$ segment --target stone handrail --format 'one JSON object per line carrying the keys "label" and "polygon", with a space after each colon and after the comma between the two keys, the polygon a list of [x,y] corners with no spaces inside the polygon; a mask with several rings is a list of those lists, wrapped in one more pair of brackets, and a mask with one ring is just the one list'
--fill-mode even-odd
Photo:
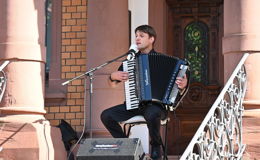
{"label": "stone handrail", "polygon": [[242,104],[245,95],[246,89],[246,81],[247,81],[245,68],[244,63],[247,58],[249,54],[245,53],[229,79],[203,121],[186,149],[180,159],[181,160],[220,160],[224,159],[229,160],[238,160],[242,159],[242,156],[246,146],[242,143],[242,117],[244,108]]}

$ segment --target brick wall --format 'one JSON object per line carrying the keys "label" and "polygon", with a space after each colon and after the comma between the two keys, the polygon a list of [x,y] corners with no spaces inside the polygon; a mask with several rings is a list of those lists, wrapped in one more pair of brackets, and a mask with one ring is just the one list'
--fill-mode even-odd
{"label": "brick wall", "polygon": [[[62,79],[70,79],[85,72],[86,72],[86,42],[87,20],[87,0],[62,0],[62,26],[61,31],[62,31],[61,54],[61,75]],[[76,131],[81,132],[83,127],[84,95],[84,79],[80,79],[73,81],[68,85],[67,90],[66,101],[65,105],[55,106],[46,106],[45,108],[47,112],[46,118],[50,121],[51,125],[58,125],[61,119],[64,119],[71,124]]]}

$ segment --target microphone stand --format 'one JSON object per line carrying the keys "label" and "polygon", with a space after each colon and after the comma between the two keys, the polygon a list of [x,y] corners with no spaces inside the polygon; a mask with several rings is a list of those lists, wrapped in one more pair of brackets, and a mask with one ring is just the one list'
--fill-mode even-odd
{"label": "microphone stand", "polygon": [[[128,55],[130,55],[128,52],[116,58],[108,61],[103,64],[100,65],[96,67],[92,68],[88,71],[67,81],[63,83],[62,84],[62,85],[66,85],[70,83],[70,82],[80,78],[84,76],[88,76],[90,81],[89,88],[90,86],[89,93],[89,122],[90,134],[90,138],[92,138],[92,114],[91,116],[92,110],[92,102],[93,86],[94,72],[104,67],[109,64],[114,62],[119,59]],[[85,91],[84,89],[85,94],[84,95],[84,121],[83,132],[77,143],[75,145],[80,141],[85,131],[86,118],[85,117],[86,103],[85,105],[86,97],[86,79],[85,77],[84,86]],[[134,56],[134,54],[131,54],[132,55],[130,56]]]}
{"label": "microphone stand", "polygon": [[75,143],[73,147],[70,151],[67,157],[68,160],[70,159],[70,156],[73,151],[76,147],[77,145],[81,140],[85,132],[86,124],[86,89],[86,85],[87,79],[86,81],[86,76],[89,77],[90,84],[89,85],[90,89],[89,90],[89,122],[90,134],[90,138],[92,138],[92,102],[93,86],[94,72],[102,68],[111,63],[112,63],[121,58],[129,55],[133,57],[129,57],[132,59],[135,55],[127,52],[127,53],[124,54],[114,59],[108,61],[103,64],[100,65],[96,67],[92,68],[88,71],[67,81],[63,83],[62,84],[62,85],[66,85],[73,81],[82,77],[85,76],[84,85],[84,120],[83,131],[80,137],[76,143]]}

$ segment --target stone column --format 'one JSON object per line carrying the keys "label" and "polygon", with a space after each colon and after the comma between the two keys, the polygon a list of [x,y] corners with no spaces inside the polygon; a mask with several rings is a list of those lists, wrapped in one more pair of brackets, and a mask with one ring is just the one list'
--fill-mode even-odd
{"label": "stone column", "polygon": [[237,64],[241,57],[243,53],[249,52],[251,54],[246,61],[245,64],[248,77],[247,91],[244,103],[245,108],[243,122],[243,143],[247,145],[246,150],[246,154],[243,159],[258,159],[260,156],[258,152],[255,152],[260,148],[258,143],[255,140],[259,138],[260,134],[259,130],[260,110],[259,112],[260,104],[260,75],[259,77],[260,69],[260,29],[259,31],[260,25],[259,17],[260,15],[260,0],[224,0],[224,33],[223,44],[224,64],[224,68],[225,72],[224,74],[225,80],[227,80]]}
{"label": "stone column", "polygon": [[[52,129],[49,125],[49,122],[45,120],[44,116],[45,112],[44,107],[44,77],[45,55],[45,1],[43,0],[38,1],[28,0],[21,1],[19,0],[0,0],[0,15],[1,19],[0,24],[0,57],[1,63],[8,59],[11,62],[4,70],[7,76],[7,88],[0,106],[0,110],[1,116],[0,121],[1,125],[0,142],[2,149],[0,153],[0,158],[7,159],[26,159],[30,160],[39,159],[54,159],[54,151],[53,146],[56,142],[52,143],[51,136]],[[57,139],[61,134],[55,134]],[[61,147],[64,144],[60,143]]]}
{"label": "stone column", "polygon": [[259,63],[260,59],[260,29],[260,21],[257,19],[260,14],[260,1],[256,0],[229,0],[224,2],[224,29],[223,48],[225,73],[225,80],[227,80],[239,61],[243,53],[249,52],[250,55],[246,62],[248,78],[248,84],[246,98],[247,102],[260,104],[260,82],[259,84],[260,78],[258,74],[260,71]]}
{"label": "stone column", "polygon": [[8,78],[6,91],[2,101],[0,109],[2,114],[6,114],[10,115],[22,113],[43,115],[45,113],[44,108],[44,74],[45,52],[44,40],[45,34],[44,28],[45,24],[44,1],[40,2],[28,0],[24,3],[18,0],[5,0],[1,2],[1,18],[0,25],[5,27],[1,27],[0,44],[1,55],[0,56],[1,60],[10,60],[11,62],[6,69],[7,76]]}

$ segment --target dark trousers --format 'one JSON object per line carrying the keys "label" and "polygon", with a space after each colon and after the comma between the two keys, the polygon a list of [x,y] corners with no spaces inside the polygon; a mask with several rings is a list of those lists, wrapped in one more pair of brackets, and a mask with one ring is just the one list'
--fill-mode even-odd
{"label": "dark trousers", "polygon": [[165,119],[167,115],[167,113],[165,109],[160,105],[155,103],[150,103],[142,107],[142,109],[140,109],[126,110],[126,108],[125,104],[121,104],[107,109],[102,112],[101,116],[101,120],[110,133],[114,138],[127,138],[125,134],[123,132],[122,128],[119,124],[119,122],[122,122],[127,120],[137,115],[143,115],[145,119],[147,122],[147,126],[149,131],[150,139],[151,139],[150,144],[154,146],[162,145],[160,133],[160,128],[161,124],[160,123],[161,119]]}

